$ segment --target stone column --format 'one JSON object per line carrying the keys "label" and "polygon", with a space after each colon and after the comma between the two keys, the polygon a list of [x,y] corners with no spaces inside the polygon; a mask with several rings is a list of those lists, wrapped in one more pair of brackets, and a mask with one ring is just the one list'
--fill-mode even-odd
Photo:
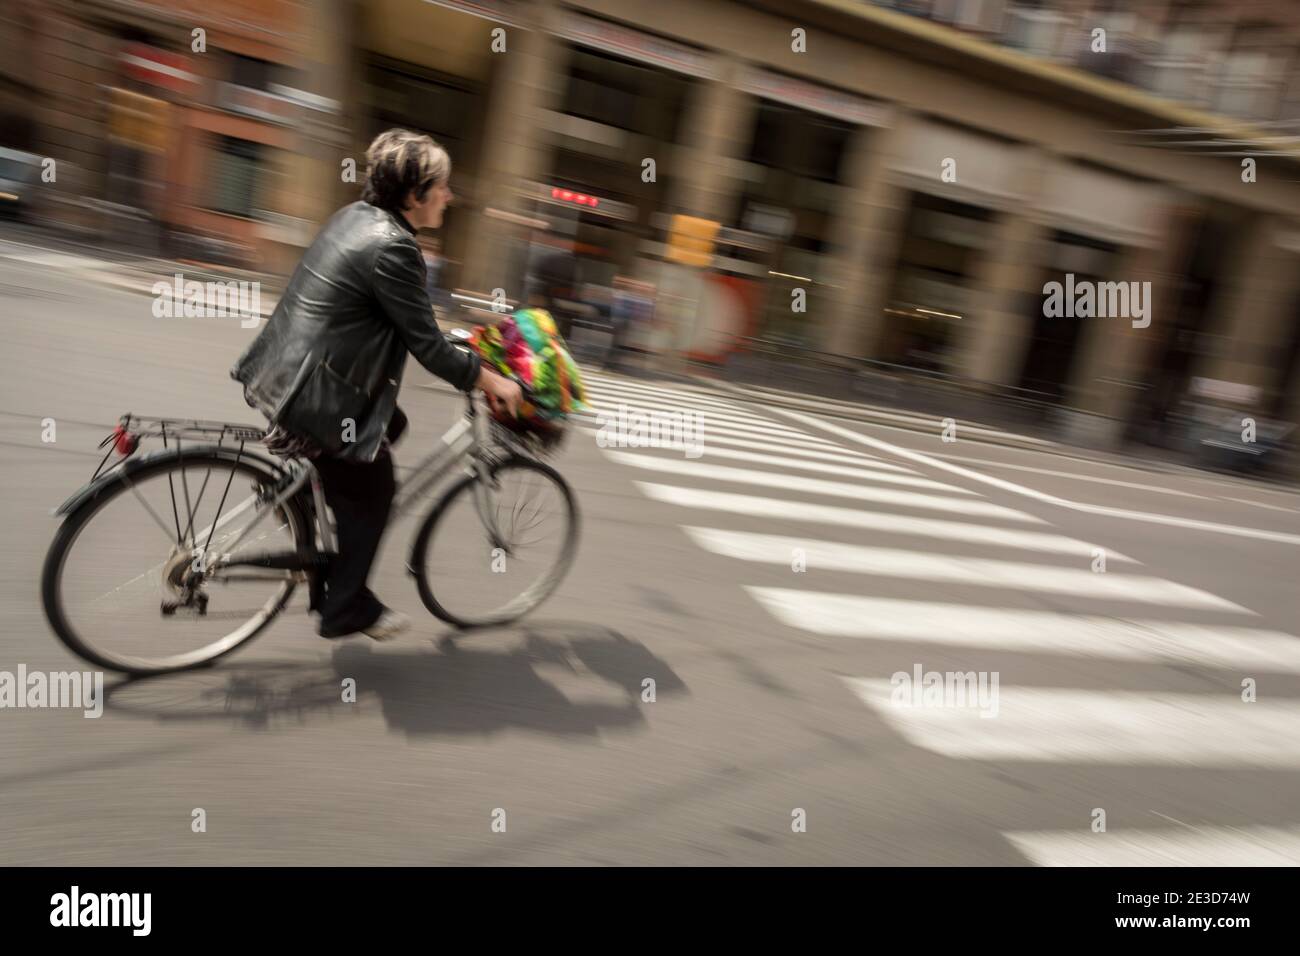
{"label": "stone column", "polygon": [[673,206],[678,211],[705,219],[724,221],[735,203],[738,182],[734,174],[735,164],[750,146],[758,109],[758,99],[736,88],[740,67],[733,57],[721,57],[718,62],[716,79],[698,81],[687,104],[681,139],[684,146],[679,148],[671,172],[675,180]]}
{"label": "stone column", "polygon": [[858,130],[852,149],[846,207],[838,225],[838,252],[832,265],[833,283],[837,285],[834,310],[825,333],[825,349],[832,353],[854,357],[874,357],[883,328],[883,311],[903,230],[909,199],[909,191],[891,177],[895,146],[906,131],[909,115],[898,111],[889,118],[889,126]]}
{"label": "stone column", "polygon": [[1032,316],[1026,313],[1025,304],[1029,295],[1040,293],[1044,254],[1051,231],[1032,211],[1038,202],[1049,156],[1037,148],[1027,147],[1020,152],[1021,173],[1018,181],[1023,188],[1024,207],[1000,211],[993,220],[989,243],[977,265],[968,314],[962,321],[966,325],[963,351],[955,364],[967,377],[991,386],[1014,384],[1020,373],[1033,332]]}
{"label": "stone column", "polygon": [[1196,237],[1196,224],[1204,213],[1198,200],[1180,197],[1161,210],[1162,221],[1153,245],[1127,247],[1121,255],[1115,281],[1150,283],[1147,304],[1149,325],[1135,328],[1132,319],[1111,318],[1086,321],[1067,388],[1068,401],[1078,409],[1106,419],[1110,440],[1116,443],[1139,395],[1143,373],[1152,356],[1169,341],[1168,328],[1176,322],[1185,277]]}
{"label": "stone column", "polygon": [[1275,216],[1257,214],[1243,222],[1238,240],[1228,252],[1231,256],[1223,285],[1212,305],[1210,330],[1213,346],[1209,354],[1199,357],[1193,375],[1255,386],[1266,392],[1275,381],[1273,353],[1285,343],[1293,316],[1294,297],[1297,289],[1296,255],[1277,244],[1283,225]]}
{"label": "stone column", "polygon": [[[482,292],[499,287],[508,289],[522,277],[502,274],[509,261],[506,250],[519,228],[485,214],[491,208],[515,213],[529,212],[529,204],[518,194],[521,187],[546,175],[551,145],[545,126],[546,113],[559,107],[566,83],[567,45],[546,29],[558,12],[554,0],[541,0],[526,9],[530,19],[519,27],[506,27],[506,51],[493,54],[496,61],[488,96],[474,207],[473,223],[466,244],[463,285]],[[485,42],[492,26],[485,21]]]}

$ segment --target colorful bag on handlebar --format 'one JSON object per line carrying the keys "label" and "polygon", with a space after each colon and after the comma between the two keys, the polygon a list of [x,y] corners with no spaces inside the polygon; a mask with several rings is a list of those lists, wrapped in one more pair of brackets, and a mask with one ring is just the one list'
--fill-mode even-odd
{"label": "colorful bag on handlebar", "polygon": [[541,309],[523,309],[493,325],[478,327],[468,343],[489,366],[502,373],[518,378],[531,392],[531,400],[522,404],[519,422],[501,422],[512,428],[548,433],[560,431],[569,413],[586,410],[586,393],[579,371],[549,313]]}

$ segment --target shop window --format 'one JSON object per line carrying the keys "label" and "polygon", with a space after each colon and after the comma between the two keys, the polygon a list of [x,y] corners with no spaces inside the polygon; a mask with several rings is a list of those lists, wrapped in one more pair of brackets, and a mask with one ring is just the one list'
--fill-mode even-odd
{"label": "shop window", "polygon": [[561,111],[567,114],[649,137],[656,141],[677,142],[686,101],[692,81],[685,76],[585,49],[574,49]]}
{"label": "shop window", "polygon": [[258,170],[261,164],[263,147],[258,143],[221,135],[216,141],[212,166],[212,197],[210,201],[211,208],[227,214],[251,219],[254,210],[258,179]]}
{"label": "shop window", "polygon": [[799,176],[826,182],[839,182],[842,160],[854,128],[803,110],[764,100],[760,104],[748,158],[751,163],[792,173]]}
{"label": "shop window", "polygon": [[585,119],[622,129],[633,130],[635,126],[639,85],[636,73],[630,64],[618,59],[596,55],[587,51],[575,51],[564,98],[563,112]]}
{"label": "shop window", "polygon": [[258,90],[268,90],[277,79],[278,66],[268,61],[236,54],[230,54],[229,81],[235,85]]}

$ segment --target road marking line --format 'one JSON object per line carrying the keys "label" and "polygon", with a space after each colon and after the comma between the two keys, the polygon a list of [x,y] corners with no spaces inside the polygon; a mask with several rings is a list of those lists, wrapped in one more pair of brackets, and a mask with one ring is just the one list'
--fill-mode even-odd
{"label": "road marking line", "polygon": [[1155,830],[1112,829],[1104,833],[1044,831],[1034,832],[1008,832],[1003,834],[1019,852],[1037,866],[1151,867],[1156,866],[1223,867],[1256,866],[1293,866],[1300,863],[1300,828],[1253,826],[1249,827],[1208,827],[1193,831],[1171,828]]}
{"label": "road marking line", "polygon": [[842,497],[888,505],[917,508],[970,516],[1038,524],[1046,523],[1035,516],[986,501],[944,497],[926,493],[868,486],[788,474],[707,464],[698,460],[668,458],[601,449],[605,456],[616,463],[674,475],[772,488],[809,494]]}
{"label": "road marking line", "polygon": [[[972,524],[962,521],[894,514],[782,499],[634,481],[635,485],[648,497],[669,504],[781,520],[827,524],[841,528],[863,528],[879,532],[914,536],[993,547],[1006,547],[1041,553],[1073,555],[1089,560],[1097,545],[1051,532],[1033,531]],[[1140,563],[1120,553],[1107,550],[1107,560]]]}
{"label": "road marking line", "polygon": [[1225,496],[1223,500],[1271,510],[1295,514],[1300,514],[1300,509],[1291,508],[1268,504],[1244,499],[1228,497]]}
{"label": "road marking line", "polygon": [[1155,576],[1131,574],[1119,570],[1096,574],[1086,567],[1070,568],[985,558],[958,557],[899,549],[856,545],[791,536],[686,526],[684,530],[701,547],[716,554],[746,561],[790,566],[795,549],[799,549],[806,562],[807,573],[829,571],[868,574],[872,576],[996,588],[1018,591],[1076,595],[1081,599],[1124,601],[1191,609],[1208,608],[1255,615],[1251,610],[1213,594]]}
{"label": "road marking line", "polygon": [[1001,685],[994,696],[996,709],[981,709],[979,700],[948,700],[946,706],[913,705],[907,696],[896,704],[891,679],[845,677],[845,681],[857,696],[913,745],[958,760],[1008,761],[1161,766],[1299,768],[1300,764],[1300,701],[1276,698],[1246,704],[1235,693],[1163,693],[1147,691],[1093,691]]}
{"label": "road marking line", "polygon": [[[765,450],[817,460],[847,463],[873,469],[911,475],[918,474],[914,470],[835,445],[828,443],[823,446],[810,447],[786,445],[776,441],[763,441],[709,433],[705,442],[706,453],[717,445],[726,445],[736,447]],[[585,430],[600,431],[579,420],[579,426]],[[838,449],[837,452],[823,449]]]}
{"label": "road marking line", "polygon": [[900,475],[885,471],[874,470],[868,460],[865,467],[854,467],[794,459],[785,455],[765,454],[706,446],[700,458],[722,458],[803,470],[821,474],[858,478],[864,481],[899,485],[957,496],[973,496],[977,493],[965,489],[909,474]]}
{"label": "road marking line", "polygon": [[1209,500],[1210,496],[1138,483],[1104,478],[1010,463],[986,461],[975,457],[944,454],[938,454],[933,457],[950,461],[962,461],[987,467],[1021,471],[1074,480],[1118,486],[1175,496]]}
{"label": "road marking line", "polygon": [[730,412],[745,414],[755,414],[752,408],[724,399],[720,399],[714,393],[673,391],[654,388],[633,387],[615,384],[600,384],[588,390],[592,398],[609,396],[640,400],[650,404],[679,405],[698,408],[704,406]]}
{"label": "road marking line", "polygon": [[[684,421],[679,428],[674,422],[661,419],[653,426],[658,431],[673,434],[680,432],[700,436],[706,441],[710,433],[733,434],[751,438],[772,437],[789,443],[829,449],[840,449],[839,445],[830,441],[781,426],[712,420],[705,417],[688,422]],[[619,429],[634,430],[638,427],[631,416],[623,421],[612,411],[596,405],[597,412],[595,423],[600,427],[609,430]],[[647,417],[645,430],[649,431],[651,426]]]}
{"label": "road marking line", "polygon": [[888,642],[908,642],[1014,653],[1044,654],[1091,659],[1153,662],[1272,673],[1300,674],[1300,637],[1275,630],[1245,626],[1210,625],[1151,618],[1120,618],[1015,607],[995,607],[809,591],[800,589],[749,586],[745,589],[770,614],[788,627],[829,637]]}
{"label": "road marking line", "polygon": [[776,413],[841,436],[884,452],[888,452],[911,461],[947,471],[1028,498],[1083,513],[1257,539],[1292,545],[1300,545],[1300,535],[1225,525],[1203,521],[1074,502],[1007,481],[989,476],[831,424],[800,413],[774,408]]}
{"label": "road marking line", "polygon": [[607,396],[609,395],[590,396],[585,403],[590,406],[616,409],[622,407],[647,414],[652,412],[675,413],[689,413],[694,416],[699,416],[706,420],[717,420],[765,425],[793,431],[798,431],[786,423],[755,415],[740,410],[722,409],[704,406],[665,402],[658,400],[647,401],[638,397]]}

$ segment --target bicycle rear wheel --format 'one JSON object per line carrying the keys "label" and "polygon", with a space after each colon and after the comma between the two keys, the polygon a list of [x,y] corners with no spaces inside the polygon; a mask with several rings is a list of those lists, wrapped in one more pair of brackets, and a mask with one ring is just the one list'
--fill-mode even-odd
{"label": "bicycle rear wheel", "polygon": [[[453,485],[424,520],[414,541],[407,567],[416,579],[422,601],[432,614],[452,625],[464,628],[507,624],[534,610],[553,593],[565,576],[576,554],[579,520],[575,497],[566,482],[553,468],[535,460],[514,456],[490,466],[487,486],[474,474]],[[488,524],[495,523],[497,532],[495,539]]]}
{"label": "bicycle rear wheel", "polygon": [[122,467],[65,518],[49,550],[41,577],[45,613],[56,635],[73,653],[101,667],[133,674],[154,674],[186,669],[211,662],[251,639],[271,622],[288,601],[304,572],[250,567],[220,567],[228,554],[237,559],[254,552],[307,553],[311,539],[310,521],[296,501],[287,502],[266,515],[272,490],[284,476],[271,463],[229,449],[207,447],[155,454]]}

